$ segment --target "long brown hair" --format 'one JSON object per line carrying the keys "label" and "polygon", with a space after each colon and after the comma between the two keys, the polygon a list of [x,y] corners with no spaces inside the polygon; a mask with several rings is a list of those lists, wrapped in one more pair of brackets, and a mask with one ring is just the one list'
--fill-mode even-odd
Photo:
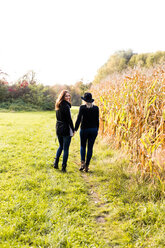
{"label": "long brown hair", "polygon": [[61,102],[65,99],[65,95],[70,92],[67,90],[62,90],[59,95],[56,101],[55,106],[55,110],[58,110]]}

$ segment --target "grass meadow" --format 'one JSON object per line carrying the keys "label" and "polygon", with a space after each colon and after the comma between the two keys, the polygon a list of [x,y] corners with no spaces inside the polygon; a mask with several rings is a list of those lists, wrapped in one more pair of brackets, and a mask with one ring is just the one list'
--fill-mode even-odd
{"label": "grass meadow", "polygon": [[[165,202],[163,193],[159,184],[154,185],[146,181],[141,181],[138,176],[130,166],[125,155],[119,151],[113,151],[103,138],[99,135],[95,143],[93,157],[88,174],[79,171],[80,161],[79,132],[72,139],[67,169],[67,173],[61,173],[61,160],[59,170],[55,170],[52,166],[58,144],[55,132],[55,111],[49,112],[22,112],[17,113],[11,112],[0,112],[0,248],[36,247],[69,248],[88,247],[93,248],[97,247],[101,248],[114,247],[165,247]],[[72,107],[72,114],[74,120],[75,120],[78,108]]]}

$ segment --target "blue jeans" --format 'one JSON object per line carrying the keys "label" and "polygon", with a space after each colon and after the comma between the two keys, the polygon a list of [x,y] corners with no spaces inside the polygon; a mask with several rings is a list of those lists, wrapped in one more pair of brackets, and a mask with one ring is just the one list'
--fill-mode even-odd
{"label": "blue jeans", "polygon": [[63,151],[64,151],[63,154],[63,163],[61,164],[66,165],[67,165],[67,163],[69,152],[69,148],[71,140],[71,136],[60,136],[58,135],[59,147],[56,154],[56,159],[59,159],[62,152]]}
{"label": "blue jeans", "polygon": [[[81,157],[81,161],[85,161],[85,157],[86,159],[86,163],[87,167],[90,163],[90,162],[93,152],[93,146],[98,133],[98,129],[96,128],[89,128],[85,129],[81,129],[80,132],[80,141],[81,145],[80,149]],[[87,156],[86,153],[86,145],[87,147]]]}

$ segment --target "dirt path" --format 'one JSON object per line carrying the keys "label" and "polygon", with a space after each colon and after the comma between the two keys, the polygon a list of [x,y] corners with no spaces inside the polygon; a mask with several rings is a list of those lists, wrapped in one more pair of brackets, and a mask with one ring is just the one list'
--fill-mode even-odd
{"label": "dirt path", "polygon": [[105,211],[106,207],[106,203],[102,201],[98,193],[97,186],[92,180],[91,182],[89,175],[90,175],[90,171],[89,173],[81,172],[81,175],[86,183],[89,189],[88,194],[89,194],[89,198],[91,203],[95,208],[96,209],[94,214],[96,222],[99,223],[104,223],[106,222],[106,218],[108,215],[108,211]]}

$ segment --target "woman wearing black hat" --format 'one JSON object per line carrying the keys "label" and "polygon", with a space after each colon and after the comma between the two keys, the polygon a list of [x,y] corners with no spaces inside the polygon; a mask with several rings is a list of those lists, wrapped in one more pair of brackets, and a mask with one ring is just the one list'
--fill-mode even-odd
{"label": "woman wearing black hat", "polygon": [[[93,146],[98,133],[99,125],[99,108],[95,105],[93,105],[94,98],[93,100],[92,98],[92,94],[90,93],[86,93],[85,92],[84,97],[80,97],[85,101],[85,104],[80,106],[79,112],[77,118],[75,125],[75,131],[77,131],[79,127],[79,126],[81,122],[80,133],[80,142],[81,148],[80,146],[81,160],[81,165],[80,170],[84,170],[84,168],[87,173],[88,171],[88,170],[93,151]],[[86,153],[86,145],[87,147],[87,154]],[[87,142],[88,142],[88,146],[87,146]]]}

